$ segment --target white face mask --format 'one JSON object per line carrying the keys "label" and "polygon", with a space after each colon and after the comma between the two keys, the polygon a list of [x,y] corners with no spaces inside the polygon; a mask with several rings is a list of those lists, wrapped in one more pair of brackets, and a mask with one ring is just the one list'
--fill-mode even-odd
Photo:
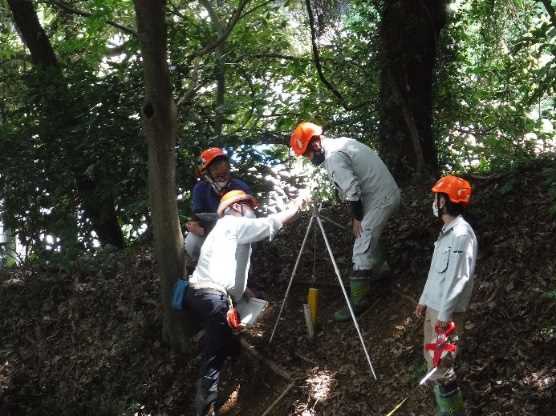
{"label": "white face mask", "polygon": [[246,218],[256,218],[256,215],[253,209],[245,205],[242,205],[242,216]]}
{"label": "white face mask", "polygon": [[432,211],[434,216],[438,218],[439,216],[439,210],[438,208],[436,199],[435,199],[432,204]]}
{"label": "white face mask", "polygon": [[243,216],[246,218],[256,218],[256,215],[254,211],[250,210],[244,210]]}

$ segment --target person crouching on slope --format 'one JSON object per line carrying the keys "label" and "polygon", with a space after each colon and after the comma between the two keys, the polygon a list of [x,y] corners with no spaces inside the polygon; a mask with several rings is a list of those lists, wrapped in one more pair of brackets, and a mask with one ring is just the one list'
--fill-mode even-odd
{"label": "person crouching on slope", "polygon": [[251,243],[267,238],[272,239],[284,224],[292,220],[307,200],[301,198],[294,201],[292,205],[284,211],[261,218],[256,218],[254,210],[256,202],[254,197],[240,190],[234,190],[223,195],[217,210],[218,220],[202,246],[197,265],[189,281],[189,287],[186,297],[185,305],[199,321],[205,330],[201,350],[200,377],[197,384],[197,390],[194,406],[196,416],[215,415],[220,373],[226,358],[237,356],[240,348],[239,339],[234,332],[237,328],[233,318],[228,320],[230,305],[239,301],[243,296],[246,289],[248,273],[250,265]]}
{"label": "person crouching on slope", "polygon": [[[469,303],[473,286],[474,273],[478,250],[478,244],[474,231],[462,215],[465,207],[469,204],[472,192],[470,184],[463,179],[455,176],[446,176],[438,180],[432,189],[434,196],[432,208],[433,214],[441,219],[444,224],[436,241],[427,280],[415,311],[417,317],[425,317],[424,328],[424,343],[435,343],[435,326],[446,328],[451,320],[456,324],[455,336],[461,341],[465,312]],[[437,407],[437,416],[464,416],[465,412],[462,394],[458,386],[453,365],[455,354],[449,353],[451,357],[443,358],[438,369],[431,378],[434,383],[434,391]],[[424,348],[424,354],[429,370],[433,369],[431,352]]]}

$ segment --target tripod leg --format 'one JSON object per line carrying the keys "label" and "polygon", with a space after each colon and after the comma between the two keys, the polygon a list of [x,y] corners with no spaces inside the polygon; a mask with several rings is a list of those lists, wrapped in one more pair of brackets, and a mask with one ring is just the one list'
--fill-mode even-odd
{"label": "tripod leg", "polygon": [[359,325],[356,318],[346,290],[342,280],[341,275],[333,254],[320,218],[317,215],[316,219],[321,231],[329,254],[337,277],[348,308],[353,321],[368,363],[372,374],[375,380],[377,380],[377,378],[361,333]]}
{"label": "tripod leg", "polygon": [[315,217],[311,216],[304,238],[299,252],[291,275],[286,291],[279,313],[272,331],[271,335],[269,339],[269,345],[272,341],[278,325],[285,306],[288,295],[292,285],[293,279],[297,270],[298,265],[306,243],[313,221]]}

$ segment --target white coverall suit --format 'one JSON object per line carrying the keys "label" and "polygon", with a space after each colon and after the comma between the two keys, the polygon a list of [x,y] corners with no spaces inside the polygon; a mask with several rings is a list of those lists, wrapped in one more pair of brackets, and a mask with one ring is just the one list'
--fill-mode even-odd
{"label": "white coverall suit", "polygon": [[353,270],[371,270],[379,268],[384,260],[379,251],[379,239],[385,225],[390,216],[398,209],[400,202],[400,191],[393,177],[382,160],[374,150],[356,140],[344,137],[338,138],[328,138],[322,137],[321,142],[325,155],[324,167],[340,193],[342,200],[347,201],[361,201],[363,209],[363,217],[361,222],[362,230],[360,237],[356,238],[353,248]]}

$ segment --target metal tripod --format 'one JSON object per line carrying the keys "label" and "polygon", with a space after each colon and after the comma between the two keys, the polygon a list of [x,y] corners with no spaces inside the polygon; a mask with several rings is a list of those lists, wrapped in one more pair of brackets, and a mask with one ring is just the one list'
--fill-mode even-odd
{"label": "metal tripod", "polygon": [[306,242],[313,223],[316,222],[320,229],[340,286],[361,344],[372,375],[376,381],[377,379],[371,360],[363,339],[361,331],[344,285],[342,279],[339,269],[336,262],[319,215],[320,208],[315,203],[313,206],[313,211],[299,252],[290,278],[282,304],[268,343],[271,343],[273,339],[287,300],[300,259],[305,247]]}

